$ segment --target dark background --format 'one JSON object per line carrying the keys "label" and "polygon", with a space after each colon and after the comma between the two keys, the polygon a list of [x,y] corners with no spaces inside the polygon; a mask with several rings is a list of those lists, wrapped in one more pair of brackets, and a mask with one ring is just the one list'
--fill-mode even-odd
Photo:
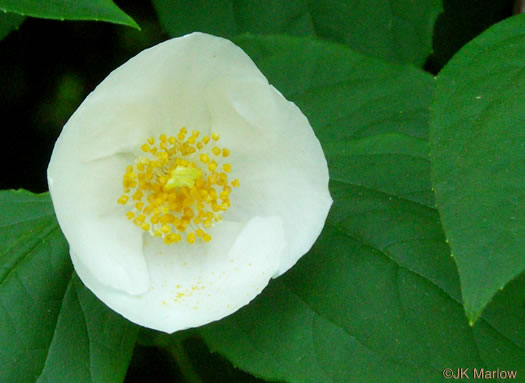
{"label": "dark background", "polygon": [[0,114],[2,118],[3,149],[0,153],[0,161],[7,170],[0,178],[0,189],[23,188],[36,192],[47,191],[46,171],[53,145],[66,121],[86,96],[114,69],[142,50],[168,38],[160,29],[154,9],[148,0],[115,2],[141,25],[141,31],[127,27],[100,22],[76,21],[62,21],[27,18],[18,31],[14,31],[1,42],[0,51],[2,55],[0,66],[2,77],[0,84]]}

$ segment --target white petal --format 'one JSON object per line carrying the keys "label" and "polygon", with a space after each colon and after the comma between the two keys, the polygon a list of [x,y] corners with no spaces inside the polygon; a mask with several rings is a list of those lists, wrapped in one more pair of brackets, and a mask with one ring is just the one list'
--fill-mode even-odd
{"label": "white petal", "polygon": [[123,151],[137,151],[150,135],[175,134],[183,126],[204,132],[209,131],[211,125],[209,112],[203,94],[209,83],[218,78],[230,76],[262,76],[251,60],[236,46],[228,40],[200,33],[194,33],[181,38],[169,40],[143,51],[110,74],[83,103],[66,125],[65,130],[74,130],[82,144],[77,148],[83,152],[83,158],[88,159],[104,157]]}
{"label": "white petal", "polygon": [[214,128],[221,133],[221,142],[231,149],[232,155],[231,161],[234,165],[233,177],[240,180],[242,186],[232,194],[232,207],[224,217],[241,221],[253,215],[266,216],[278,215],[282,218],[288,245],[284,252],[276,277],[282,274],[295,264],[299,258],[309,250],[319,235],[324,225],[332,200],[328,191],[328,168],[321,146],[306,118],[294,104],[288,101],[263,78],[253,76],[249,78],[224,78],[217,81],[208,88],[207,96]]}
{"label": "white petal", "polygon": [[148,264],[152,281],[150,289],[142,295],[132,296],[104,286],[76,259],[76,255],[72,253],[77,272],[85,284],[105,303],[128,319],[143,326],[170,333],[187,328],[199,326],[224,317],[234,312],[257,296],[267,284],[279,265],[279,258],[285,246],[281,221],[278,217],[266,218],[255,217],[244,226],[226,222],[222,225],[217,225],[213,241],[215,245],[206,248],[203,244],[191,245],[187,244],[182,248],[177,245],[166,247],[153,242],[147,245]]}
{"label": "white petal", "polygon": [[120,182],[116,183],[112,180],[121,178],[126,165],[126,159],[116,156],[88,163],[84,163],[79,160],[72,146],[56,144],[53,158],[48,169],[49,187],[58,221],[67,239],[71,249],[75,251],[85,264],[97,277],[101,283],[123,290],[131,294],[141,293],[148,288],[149,280],[146,263],[143,255],[141,230],[125,219],[125,211],[115,203],[121,192]]}

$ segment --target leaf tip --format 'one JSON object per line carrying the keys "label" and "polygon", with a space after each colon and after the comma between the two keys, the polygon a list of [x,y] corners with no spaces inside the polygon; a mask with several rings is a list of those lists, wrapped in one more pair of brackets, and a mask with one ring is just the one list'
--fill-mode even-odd
{"label": "leaf tip", "polygon": [[468,321],[470,327],[473,327],[481,315],[482,311],[483,311],[484,307],[474,309],[467,306],[469,305],[465,303],[465,310]]}

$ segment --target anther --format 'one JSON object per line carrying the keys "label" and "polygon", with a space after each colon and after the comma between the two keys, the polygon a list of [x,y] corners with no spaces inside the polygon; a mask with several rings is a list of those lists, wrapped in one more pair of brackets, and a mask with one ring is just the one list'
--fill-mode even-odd
{"label": "anther", "polygon": [[[131,165],[126,167],[122,180],[124,192],[117,200],[117,204],[126,205],[131,198],[134,203],[125,214],[126,218],[153,236],[160,238],[168,245],[182,241],[183,236],[188,243],[209,242],[212,238],[206,231],[222,219],[220,214],[230,207],[230,193],[233,187],[239,187],[239,181],[228,182],[228,174],[232,171],[231,163],[222,163],[221,159],[230,156],[230,151],[226,148],[214,147],[206,150],[209,140],[218,141],[220,137],[217,132],[197,140],[200,135],[198,130],[192,131],[188,137],[188,128],[184,127],[172,137],[162,133],[156,142],[155,137],[149,137],[140,148],[144,154],[135,161],[135,166]],[[217,157],[217,161],[209,159],[211,154]]]}

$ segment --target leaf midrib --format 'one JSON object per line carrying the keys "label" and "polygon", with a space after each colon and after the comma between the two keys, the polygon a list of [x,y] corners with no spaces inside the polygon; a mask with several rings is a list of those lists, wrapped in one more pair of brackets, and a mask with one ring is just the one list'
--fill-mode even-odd
{"label": "leaf midrib", "polygon": [[[399,267],[413,274],[418,276],[427,281],[440,290],[455,302],[461,306],[463,306],[462,302],[454,297],[434,282],[427,277],[421,274],[416,271],[411,269],[407,266],[400,263],[394,258],[387,253],[371,244],[367,243],[361,238],[352,235],[346,231],[334,224],[328,222],[325,224],[331,227],[338,232],[368,248],[374,250],[378,252],[393,262]],[[487,319],[482,316],[480,319],[487,325],[494,330],[501,336],[520,349],[525,350],[525,348],[518,344],[513,340],[509,338],[499,330],[492,325]],[[473,337],[475,345],[479,348],[477,341],[475,337]],[[486,363],[481,357],[480,355],[481,360]]]}
{"label": "leaf midrib", "polygon": [[[328,318],[317,310],[309,303],[284,282],[281,284],[283,284],[290,293],[296,297],[302,302],[316,315],[322,318],[336,327],[340,329],[344,332],[350,337],[355,340],[364,347],[372,353],[376,355],[380,358],[390,362],[410,369],[417,368],[426,368],[428,367],[416,364],[407,364],[395,359],[393,359],[389,356],[385,354],[382,354],[378,351],[372,348],[365,342],[349,332],[346,328],[342,327],[329,318]],[[434,369],[433,367],[430,368]]]}
{"label": "leaf midrib", "polygon": [[8,281],[16,270],[19,265],[24,262],[34,254],[36,249],[41,246],[43,241],[53,235],[55,231],[59,230],[59,226],[55,224],[46,234],[37,241],[35,241],[34,245],[29,249],[22,255],[17,258],[13,265],[10,269],[4,276],[4,277],[0,279],[0,287],[2,287],[6,281]]}
{"label": "leaf midrib", "polygon": [[56,334],[60,316],[64,305],[65,297],[68,291],[72,278],[74,271],[72,271],[71,275],[68,279],[69,281],[64,290],[60,304],[60,306],[57,314],[53,331],[50,341],[46,348],[46,355],[39,374],[34,382],[38,383],[44,372],[49,360],[49,353],[54,340]]}
{"label": "leaf midrib", "polygon": [[[435,208],[416,201],[407,199],[403,197],[389,192],[376,189],[370,187],[365,185],[359,184],[352,182],[339,178],[334,178],[330,177],[330,182],[340,183],[340,184],[352,186],[364,189],[366,191],[368,191],[394,198],[399,201],[408,203],[413,204],[426,209],[431,210],[436,212]],[[428,192],[428,190],[420,190],[418,191],[413,191],[410,193]]]}

